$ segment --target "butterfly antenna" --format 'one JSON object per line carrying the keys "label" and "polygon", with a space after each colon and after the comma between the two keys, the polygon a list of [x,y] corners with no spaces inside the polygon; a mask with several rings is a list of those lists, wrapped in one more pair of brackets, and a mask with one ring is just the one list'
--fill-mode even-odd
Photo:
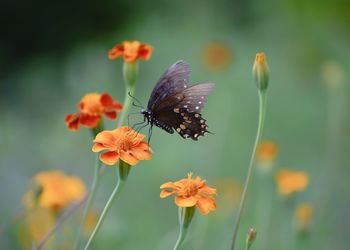
{"label": "butterfly antenna", "polygon": [[136,105],[133,101],[133,106],[140,107],[140,108],[144,108],[141,102],[135,97],[131,95],[130,91],[129,90],[128,94],[130,97],[138,103],[138,105]]}

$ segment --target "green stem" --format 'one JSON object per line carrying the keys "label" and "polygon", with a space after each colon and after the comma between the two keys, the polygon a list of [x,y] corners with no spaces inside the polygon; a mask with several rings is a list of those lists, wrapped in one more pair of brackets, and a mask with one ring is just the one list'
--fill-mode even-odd
{"label": "green stem", "polygon": [[179,221],[179,233],[178,238],[173,249],[173,250],[177,250],[182,244],[186,237],[188,229],[193,217],[195,211],[195,207],[188,207],[182,208],[184,207],[179,207],[178,213]]}
{"label": "green stem", "polygon": [[82,232],[86,222],[87,216],[89,212],[93,201],[95,197],[97,188],[99,183],[100,175],[99,171],[102,164],[97,154],[96,161],[93,179],[89,193],[89,194],[86,205],[85,205],[82,218],[81,224],[78,231],[75,245],[74,249],[78,249],[79,247],[81,235]]}
{"label": "green stem", "polygon": [[138,71],[138,63],[136,62],[124,62],[123,69],[123,75],[126,88],[125,96],[123,106],[123,110],[119,119],[118,126],[116,127],[122,127],[120,126],[125,125],[127,118],[129,110],[131,106],[133,99],[129,95],[134,96],[135,94],[135,84]]}
{"label": "green stem", "polygon": [[83,250],[87,250],[89,247],[100,228],[103,223],[106,216],[113,202],[118,194],[120,193],[126,182],[126,180],[130,170],[130,166],[121,160],[120,159],[119,170],[118,181],[104,208],[96,225],[86,244]]}
{"label": "green stem", "polygon": [[256,152],[257,147],[262,135],[262,131],[264,122],[266,107],[266,99],[265,92],[263,91],[259,91],[259,118],[257,132],[253,149],[251,156],[246,179],[240,202],[238,213],[236,219],[234,226],[234,230],[233,235],[231,246],[231,250],[234,250],[235,246],[235,243],[238,231],[240,221],[245,202],[246,198],[247,191],[252,173]]}

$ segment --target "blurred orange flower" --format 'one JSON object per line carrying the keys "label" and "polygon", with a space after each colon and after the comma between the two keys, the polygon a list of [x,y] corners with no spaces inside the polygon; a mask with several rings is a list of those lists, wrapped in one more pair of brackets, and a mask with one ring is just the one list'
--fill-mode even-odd
{"label": "blurred orange flower", "polygon": [[278,145],[274,142],[270,140],[265,140],[260,143],[257,150],[257,159],[262,162],[270,162],[276,159],[279,150]]}
{"label": "blurred orange flower", "polygon": [[102,114],[106,115],[110,119],[116,119],[118,114],[116,112],[122,110],[123,106],[117,101],[112,99],[112,97],[107,93],[100,94],[96,93],[89,93],[84,96],[79,103],[78,107],[81,112],[74,114],[68,114],[65,119],[66,124],[70,130],[78,130],[80,124],[86,127],[91,128],[95,128],[99,123],[101,119]]}
{"label": "blurred orange flower", "polygon": [[31,190],[25,195],[23,200],[27,207],[31,208],[35,203],[44,208],[48,208],[55,212],[59,211],[67,206],[73,202],[79,201],[84,198],[85,192],[85,186],[81,179],[77,177],[65,175],[62,171],[45,171],[37,174],[34,178],[34,183],[40,187],[42,192],[36,193]]}
{"label": "blurred orange flower", "polygon": [[110,50],[108,55],[111,60],[117,59],[119,57],[123,57],[125,62],[134,62],[138,60],[138,59],[149,60],[152,54],[153,49],[150,45],[146,44],[142,44],[138,41],[125,41],[121,44],[117,44]]}
{"label": "blurred orange flower", "polygon": [[301,228],[307,228],[310,222],[312,216],[313,210],[312,205],[306,202],[304,203],[302,203],[297,206],[295,212],[295,218]]}
{"label": "blurred orange flower", "polygon": [[164,198],[174,194],[176,195],[175,200],[176,205],[180,207],[191,207],[196,206],[200,211],[204,215],[205,215],[212,211],[216,210],[216,200],[210,196],[216,194],[216,189],[212,188],[207,185],[205,180],[203,180],[198,176],[193,180],[192,177],[193,173],[188,173],[187,178],[182,179],[176,182],[167,182],[160,186],[161,189],[165,189],[160,192],[160,198]]}
{"label": "blurred orange flower", "polygon": [[290,171],[286,169],[281,169],[277,174],[276,179],[279,193],[283,195],[289,195],[295,192],[303,191],[308,185],[309,183],[309,179],[307,173],[303,171]]}
{"label": "blurred orange flower", "polygon": [[226,68],[229,64],[231,60],[231,52],[230,50],[224,43],[220,42],[212,42],[204,46],[202,54],[203,62],[208,69],[215,70],[220,70]]}
{"label": "blurred orange flower", "polygon": [[125,162],[133,166],[137,164],[141,160],[151,160],[151,150],[149,144],[142,139],[144,139],[144,135],[137,132],[126,126],[110,131],[103,131],[98,134],[97,135],[94,141],[95,143],[92,149],[93,152],[100,152],[104,150],[109,150],[107,152],[100,154],[100,160],[107,165],[112,165],[116,164],[119,158]]}

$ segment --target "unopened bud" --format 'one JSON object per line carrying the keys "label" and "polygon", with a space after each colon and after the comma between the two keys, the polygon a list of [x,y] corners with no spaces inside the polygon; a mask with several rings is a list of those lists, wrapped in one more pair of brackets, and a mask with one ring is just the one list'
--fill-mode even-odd
{"label": "unopened bud", "polygon": [[247,245],[246,249],[250,249],[251,246],[255,240],[257,235],[257,231],[253,228],[249,228],[247,233],[246,242],[246,247]]}
{"label": "unopened bud", "polygon": [[263,91],[267,89],[269,80],[269,69],[266,60],[265,54],[262,52],[258,53],[257,52],[253,68],[253,75],[256,81],[257,86],[259,89],[259,90]]}

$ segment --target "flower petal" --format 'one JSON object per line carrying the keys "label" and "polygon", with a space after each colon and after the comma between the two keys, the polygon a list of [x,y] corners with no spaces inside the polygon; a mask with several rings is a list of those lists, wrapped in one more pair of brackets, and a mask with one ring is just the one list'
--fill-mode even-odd
{"label": "flower petal", "polygon": [[123,55],[124,51],[124,46],[122,44],[118,44],[110,50],[108,55],[109,59],[113,60]]}
{"label": "flower petal", "polygon": [[168,188],[174,188],[175,190],[176,186],[173,182],[168,182],[163,184],[159,187],[162,189],[166,188],[170,189]]}
{"label": "flower petal", "polygon": [[139,49],[138,56],[138,57],[144,59],[142,60],[146,60],[146,61],[150,59],[153,49],[152,47],[146,44],[142,44]]}
{"label": "flower petal", "polygon": [[132,149],[132,153],[137,159],[142,160],[150,160],[151,158],[151,154],[149,150],[148,151],[148,147],[146,150],[143,146],[137,146]]}
{"label": "flower petal", "polygon": [[217,206],[216,207],[216,203],[214,199],[210,197],[206,196],[202,196],[202,197],[198,199],[197,204],[197,206],[201,213],[204,215],[208,214],[210,212],[215,210]]}
{"label": "flower petal", "polygon": [[108,118],[113,120],[117,118],[117,112],[113,110],[106,110],[104,113]]}
{"label": "flower petal", "polygon": [[100,120],[100,115],[93,115],[83,114],[83,112],[80,116],[79,120],[80,124],[81,124],[89,128],[92,128],[96,127]]}
{"label": "flower petal", "polygon": [[104,164],[109,165],[115,165],[119,158],[119,157],[118,153],[113,151],[108,151],[110,152],[102,153],[99,157],[100,159]]}
{"label": "flower petal", "polygon": [[193,196],[187,197],[186,197],[179,196],[175,197],[175,202],[178,206],[183,207],[191,207],[195,205],[196,205],[197,201],[197,198]]}
{"label": "flower petal", "polygon": [[95,143],[92,148],[92,151],[95,152],[99,152],[103,150],[108,149],[101,143]]}
{"label": "flower petal", "polygon": [[216,190],[215,188],[211,188],[205,185],[205,186],[199,189],[199,193],[210,194],[216,194]]}
{"label": "flower petal", "polygon": [[79,114],[68,114],[65,119],[65,121],[67,125],[69,130],[75,131],[78,130],[79,126]]}
{"label": "flower petal", "polygon": [[162,190],[160,194],[160,198],[165,198],[169,196],[174,193],[174,191],[166,190]]}
{"label": "flower petal", "polygon": [[131,151],[125,152],[126,151],[121,151],[120,156],[121,159],[125,162],[131,165],[132,166],[136,165],[139,161],[132,153]]}
{"label": "flower petal", "polygon": [[113,99],[110,94],[106,93],[103,93],[100,98],[100,101],[103,106],[108,107],[112,106],[113,104]]}
{"label": "flower petal", "polygon": [[109,144],[113,143],[114,139],[114,137],[112,131],[104,130],[106,131],[103,131],[97,134],[95,138],[94,142],[101,143],[107,145],[105,144]]}

